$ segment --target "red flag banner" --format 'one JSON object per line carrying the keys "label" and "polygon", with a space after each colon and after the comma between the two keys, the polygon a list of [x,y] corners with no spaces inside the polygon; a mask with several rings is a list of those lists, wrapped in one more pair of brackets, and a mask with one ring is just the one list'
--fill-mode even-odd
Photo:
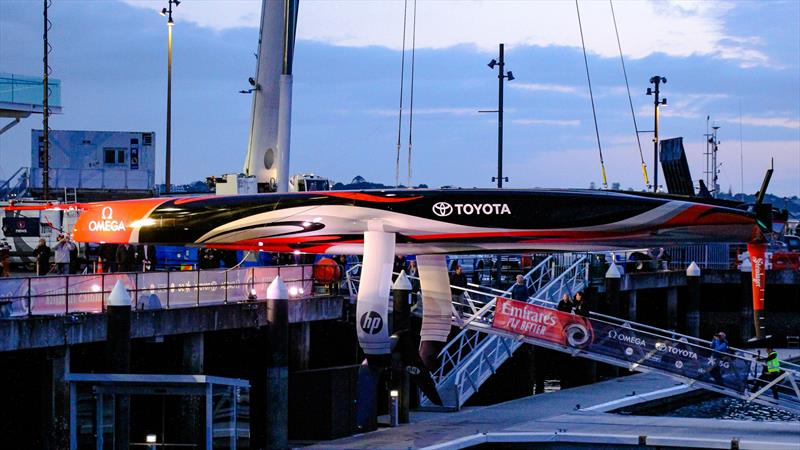
{"label": "red flag banner", "polygon": [[748,243],[748,250],[751,266],[752,295],[753,301],[753,307],[754,311],[764,311],[766,277],[765,272],[765,254],[766,244],[760,243]]}
{"label": "red flag banner", "polygon": [[493,327],[514,333],[536,338],[562,345],[569,345],[573,347],[584,347],[592,342],[592,328],[589,322],[584,317],[518,301],[498,297],[492,324]]}

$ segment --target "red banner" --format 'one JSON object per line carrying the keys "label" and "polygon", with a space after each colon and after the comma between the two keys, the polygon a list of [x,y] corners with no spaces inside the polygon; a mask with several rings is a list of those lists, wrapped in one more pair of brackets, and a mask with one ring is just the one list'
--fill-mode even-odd
{"label": "red banner", "polygon": [[592,328],[589,322],[584,317],[505,298],[497,298],[497,301],[492,326],[499,329],[552,342],[561,345],[576,347],[585,347],[592,342]]}
{"label": "red banner", "polygon": [[760,243],[748,243],[748,250],[751,266],[752,295],[753,301],[753,307],[754,311],[764,311],[766,277],[765,272],[765,254],[766,244]]}

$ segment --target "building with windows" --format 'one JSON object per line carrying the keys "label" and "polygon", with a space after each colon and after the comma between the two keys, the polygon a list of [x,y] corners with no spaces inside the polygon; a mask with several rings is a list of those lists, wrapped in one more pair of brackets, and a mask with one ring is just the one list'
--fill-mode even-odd
{"label": "building with windows", "polygon": [[[139,197],[151,195],[155,192],[155,132],[85,131],[51,130],[49,134],[49,186],[52,193],[61,192],[73,193],[82,200],[98,198],[108,199],[112,198]],[[42,130],[31,130],[31,150],[30,189],[34,194],[43,190],[42,174],[44,166],[44,140]]]}

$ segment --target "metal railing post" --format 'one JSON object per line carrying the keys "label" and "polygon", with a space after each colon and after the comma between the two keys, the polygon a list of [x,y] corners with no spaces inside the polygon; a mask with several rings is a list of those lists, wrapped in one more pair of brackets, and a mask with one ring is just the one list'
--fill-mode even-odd
{"label": "metal railing post", "polygon": [[69,276],[65,276],[64,278],[65,282],[65,314],[69,314]]}
{"label": "metal railing post", "polygon": [[224,278],[224,304],[228,304],[228,292],[229,288],[228,275],[228,270],[225,270],[224,273],[225,277]]}
{"label": "metal railing post", "polygon": [[197,272],[196,283],[196,306],[199,307],[200,305],[200,271],[198,268]]}
{"label": "metal railing post", "polygon": [[29,317],[32,316],[32,307],[31,286],[31,281],[32,281],[31,277],[28,277],[27,282],[28,287],[27,294],[28,314]]}
{"label": "metal railing post", "polygon": [[105,274],[101,274],[101,287],[100,291],[101,299],[101,309],[104,313],[106,311],[105,296]]}
{"label": "metal railing post", "polygon": [[170,275],[171,271],[167,271],[167,278],[166,287],[167,291],[166,300],[167,308],[165,309],[170,309],[170,292],[171,288],[170,283]]}

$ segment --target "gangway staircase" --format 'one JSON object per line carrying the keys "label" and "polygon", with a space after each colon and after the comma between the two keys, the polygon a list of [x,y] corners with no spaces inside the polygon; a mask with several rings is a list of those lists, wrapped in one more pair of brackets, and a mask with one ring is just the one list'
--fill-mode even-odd
{"label": "gangway staircase", "polygon": [[[477,328],[465,326],[472,320],[468,316],[478,312],[497,296],[510,297],[511,288],[504,291],[469,283],[468,288],[453,304],[453,324],[462,330],[444,346],[438,357],[440,365],[432,374],[444,406],[438,407],[423,395],[419,404],[426,409],[439,409],[452,410],[459,409],[502,364],[509,359],[523,343],[517,339],[488,334]],[[565,293],[572,295],[585,288],[588,283],[588,254],[565,253],[548,255],[524,275],[529,301],[536,299],[547,299],[555,302]],[[359,270],[357,265],[347,273],[348,286],[351,293],[351,299],[355,299],[359,279],[354,275]],[[468,314],[461,320],[461,312]]]}
{"label": "gangway staircase", "polygon": [[[478,332],[538,346],[636,371],[657,373],[674,379],[683,383],[747,401],[800,413],[800,365],[780,361],[781,372],[774,379],[764,379],[763,374],[764,363],[763,355],[731,347],[724,353],[711,350],[709,341],[631,321],[593,312],[586,318],[555,311],[556,302],[540,298],[529,299],[528,303],[540,313],[550,311],[557,315],[562,314],[575,318],[574,321],[589,329],[589,339],[575,346],[568,338],[562,343],[498,328],[495,318],[495,308],[499,299],[510,300],[506,295],[499,295],[474,312],[467,309],[471,302],[464,300],[454,304],[453,323]],[[484,369],[461,370],[462,378],[454,382],[473,386]],[[463,366],[489,364],[470,361],[474,358],[490,359],[492,355],[471,354]],[[773,398],[773,388],[778,398]],[[479,295],[477,291],[469,294]]]}
{"label": "gangway staircase", "polygon": [[[710,341],[594,312],[587,317],[567,315],[590,330],[588,339],[560,342],[500,328],[495,320],[497,303],[510,301],[509,292],[470,285],[465,294],[452,301],[452,322],[463,330],[440,352],[441,365],[432,375],[445,406],[454,409],[460,407],[501,364],[513,354],[513,350],[526,343],[636,371],[656,373],[686,384],[746,401],[800,413],[800,365],[780,361],[781,372],[771,380],[763,377],[763,355],[732,347],[722,354],[710,349]],[[526,274],[526,281],[535,293],[526,303],[517,303],[541,313],[566,314],[555,311],[556,300],[562,292],[573,292],[582,288],[587,276],[587,256],[577,257],[561,271],[554,270],[555,254]],[[421,398],[421,406],[433,405],[429,400]]]}
{"label": "gangway staircase", "polygon": [[[501,291],[470,284],[469,289],[454,304],[453,323],[463,329],[449,341],[439,354],[440,365],[432,374],[445,409],[459,409],[474,394],[479,390],[480,386],[500,368],[522,344],[521,340],[483,332],[482,327],[468,326],[471,322],[485,318],[478,315],[496,296],[510,297],[511,288]],[[565,293],[573,295],[588,284],[587,256],[583,254],[552,254],[531,269],[524,277],[529,295],[528,302],[537,299],[547,299],[555,302]],[[422,407],[432,408],[436,407],[428,398],[423,396],[420,403]]]}

